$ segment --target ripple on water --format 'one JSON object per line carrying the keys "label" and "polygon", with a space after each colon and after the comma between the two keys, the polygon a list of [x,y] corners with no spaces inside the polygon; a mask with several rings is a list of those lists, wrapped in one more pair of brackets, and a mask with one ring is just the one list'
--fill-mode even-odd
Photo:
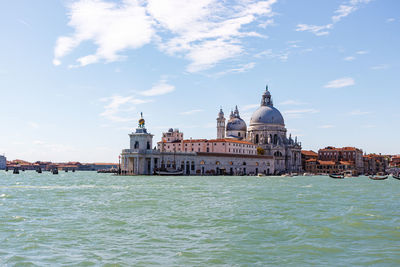
{"label": "ripple on water", "polygon": [[[398,182],[390,179],[375,184],[362,177],[353,180],[337,181],[324,177],[297,177],[293,179],[278,177],[267,177],[262,179],[255,177],[119,177],[88,172],[67,173],[56,177],[48,174],[40,175],[25,172],[17,178],[0,173],[0,241],[0,265],[48,265],[110,266],[155,265],[171,266],[240,265],[248,266],[281,265],[303,266],[314,265],[399,265],[400,224]],[[370,196],[381,196],[385,201],[377,201]]]}

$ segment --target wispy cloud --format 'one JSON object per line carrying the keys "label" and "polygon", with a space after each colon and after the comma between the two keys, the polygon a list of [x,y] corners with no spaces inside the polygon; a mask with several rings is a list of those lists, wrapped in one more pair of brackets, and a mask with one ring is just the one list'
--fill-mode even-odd
{"label": "wispy cloud", "polygon": [[54,65],[60,65],[63,58],[85,41],[91,41],[97,46],[97,50],[92,54],[86,55],[77,59],[77,66],[84,66],[102,61],[111,62],[124,59],[121,53],[128,49],[137,49],[153,42],[162,51],[170,55],[182,56],[190,62],[187,68],[189,72],[201,71],[212,67],[221,61],[238,56],[246,49],[241,39],[248,37],[266,37],[256,32],[248,30],[246,26],[253,23],[258,23],[262,28],[272,24],[272,6],[277,0],[256,1],[252,0],[238,0],[227,3],[215,0],[150,0],[146,1],[132,0],[125,0],[119,3],[103,0],[77,0],[68,5],[69,20],[68,25],[75,30],[71,35],[58,37],[54,51]]}
{"label": "wispy cloud", "polygon": [[356,116],[367,115],[372,113],[368,111],[362,111],[358,109],[356,110],[354,110],[349,113],[349,115]]}
{"label": "wispy cloud", "polygon": [[244,105],[241,109],[242,111],[246,111],[258,108],[259,106],[260,108],[260,104],[247,104],[249,105]]}
{"label": "wispy cloud", "polygon": [[118,115],[121,112],[130,112],[136,109],[136,106],[141,104],[150,102],[151,100],[138,99],[133,96],[128,96],[114,95],[114,96],[103,98],[99,100],[103,102],[108,102],[108,104],[104,106],[104,111],[99,115],[109,120],[116,122],[125,122],[132,121],[133,118],[122,117]]}
{"label": "wispy cloud", "polygon": [[370,68],[373,70],[382,70],[387,69],[391,66],[387,64],[379,64],[381,65],[377,65]]}
{"label": "wispy cloud", "polygon": [[138,94],[140,94],[144,96],[157,96],[166,94],[174,91],[175,90],[175,86],[168,84],[166,80],[161,80],[150,89],[148,90],[143,91]]}
{"label": "wispy cloud", "polygon": [[340,88],[354,85],[355,83],[354,79],[349,77],[344,77],[339,79],[333,80],[329,82],[325,85],[323,86],[326,88]]}
{"label": "wispy cloud", "polygon": [[241,73],[249,71],[249,70],[254,68],[256,64],[254,63],[256,62],[249,62],[251,63],[243,64],[242,64],[234,68],[224,71],[217,73],[218,76],[225,75],[231,73]]}
{"label": "wispy cloud", "polygon": [[34,129],[38,129],[39,128],[39,124],[35,122],[32,121],[27,123],[29,127],[33,128]]}
{"label": "wispy cloud", "polygon": [[390,23],[396,21],[396,19],[394,18],[389,18],[385,20],[387,21],[385,22]]}
{"label": "wispy cloud", "polygon": [[288,60],[290,53],[288,50],[284,50],[279,52],[273,52],[272,49],[268,49],[254,55],[257,58],[266,57],[279,59],[280,61],[285,62]]}
{"label": "wispy cloud", "polygon": [[336,127],[333,125],[322,125],[317,128],[319,128],[324,129],[328,129]]}
{"label": "wispy cloud", "polygon": [[205,111],[202,109],[195,109],[193,110],[186,111],[179,113],[182,115],[191,115],[197,113]]}
{"label": "wispy cloud", "polygon": [[283,105],[302,105],[307,104],[307,103],[295,100],[288,100],[281,102],[278,104]]}
{"label": "wispy cloud", "polygon": [[372,0],[350,0],[342,4],[334,11],[334,15],[331,18],[331,23],[324,25],[298,24],[296,30],[297,31],[305,31],[310,32],[316,35],[317,36],[321,36],[328,35],[330,30],[334,27],[334,25],[352,13],[359,9],[362,4],[366,4],[370,2]]}
{"label": "wispy cloud", "polygon": [[319,113],[319,110],[314,109],[310,108],[312,109],[303,109],[287,110],[283,112],[284,115],[289,118],[301,118],[305,116],[303,115]]}
{"label": "wispy cloud", "polygon": [[344,60],[347,61],[351,61],[355,60],[355,57],[353,56],[347,56],[349,57],[345,57]]}
{"label": "wispy cloud", "polygon": [[359,55],[369,54],[369,51],[364,50],[360,50],[355,53]]}

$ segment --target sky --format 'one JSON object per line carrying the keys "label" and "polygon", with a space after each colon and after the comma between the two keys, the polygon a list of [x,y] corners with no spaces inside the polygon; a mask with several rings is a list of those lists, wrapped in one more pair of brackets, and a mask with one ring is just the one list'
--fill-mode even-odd
{"label": "sky", "polygon": [[154,134],[153,144],[160,140],[161,134],[171,128],[179,128],[186,138],[216,138],[216,119],[221,106],[227,118],[237,104],[241,116],[249,126],[250,116],[259,105],[263,91],[268,83],[275,105],[283,114],[287,130],[301,142],[303,149],[317,150],[326,146],[355,146],[368,153],[400,154],[400,74],[400,0],[272,0],[262,1],[244,0],[228,1],[206,0],[40,0],[0,1],[0,154],[5,154],[8,159],[95,162],[117,162],[120,151],[129,147],[129,133],[135,130],[142,111],[148,131]]}

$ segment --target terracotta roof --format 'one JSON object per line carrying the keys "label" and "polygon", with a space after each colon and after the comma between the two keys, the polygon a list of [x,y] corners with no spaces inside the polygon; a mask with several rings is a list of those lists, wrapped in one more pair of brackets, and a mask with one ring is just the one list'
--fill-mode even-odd
{"label": "terracotta roof", "polygon": [[306,160],[306,162],[315,162],[318,160],[313,158],[311,159]]}
{"label": "terracotta roof", "polygon": [[340,164],[343,165],[353,165],[353,163],[348,161],[340,161]]}
{"label": "terracotta roof", "polygon": [[317,157],[318,155],[317,153],[311,150],[303,150],[302,149],[301,154],[308,156],[312,156]]}
{"label": "terracotta roof", "polygon": [[318,160],[318,163],[321,165],[335,165],[335,162],[333,161],[326,161]]}
{"label": "terracotta roof", "polygon": [[221,153],[200,152],[196,152],[197,155],[202,156],[207,156],[222,157],[226,157],[233,158],[231,157],[244,158],[252,158],[269,159],[273,159],[273,156],[267,155],[257,155],[239,154]]}
{"label": "terracotta roof", "polygon": [[246,144],[251,145],[256,145],[252,143],[251,142],[239,140],[231,139],[210,139],[212,140],[208,140],[208,142],[221,142],[236,143]]}

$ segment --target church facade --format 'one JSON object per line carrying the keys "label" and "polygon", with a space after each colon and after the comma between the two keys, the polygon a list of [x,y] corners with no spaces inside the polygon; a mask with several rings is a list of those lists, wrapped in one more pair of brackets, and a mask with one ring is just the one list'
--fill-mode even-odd
{"label": "church facade", "polygon": [[275,169],[276,173],[291,172],[299,172],[302,170],[301,165],[301,143],[297,141],[297,136],[294,140],[290,134],[287,138],[287,130],[285,127],[284,119],[279,110],[274,107],[271,94],[267,86],[265,91],[262,96],[260,106],[251,116],[249,128],[244,120],[240,117],[237,105],[234,112],[231,112],[229,119],[225,125],[226,120],[221,108],[217,118],[217,134],[218,138],[224,137],[234,139],[247,141],[258,146],[261,154],[273,156]]}
{"label": "church facade", "polygon": [[130,148],[122,150],[121,157],[121,166],[122,174],[131,175],[151,175],[160,170],[182,171],[186,175],[255,175],[261,173],[268,175],[301,171],[301,145],[297,139],[293,140],[291,136],[287,137],[287,132],[282,115],[273,105],[271,94],[267,87],[262,97],[260,106],[253,114],[248,128],[246,123],[240,116],[237,105],[227,121],[221,108],[218,114],[217,121],[217,138],[209,140],[205,139],[183,139],[183,133],[176,129],[170,129],[162,135],[161,141],[157,143],[157,147],[152,150],[152,141],[153,135],[147,132],[143,117],[139,121],[139,125],[135,132],[130,134]]}

